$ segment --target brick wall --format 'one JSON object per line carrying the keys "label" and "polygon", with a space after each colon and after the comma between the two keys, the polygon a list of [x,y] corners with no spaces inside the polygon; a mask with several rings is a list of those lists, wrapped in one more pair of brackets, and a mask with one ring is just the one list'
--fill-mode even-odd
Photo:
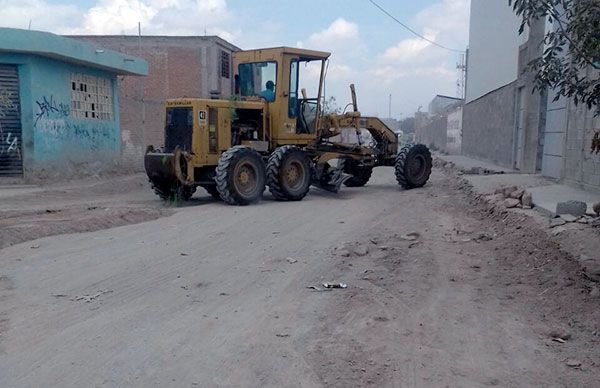
{"label": "brick wall", "polygon": [[233,69],[230,62],[230,78],[221,77],[221,50],[230,54],[238,48],[217,37],[209,36],[187,37],[142,36],[141,40],[136,36],[74,36],[74,38],[94,43],[98,47],[110,49],[143,58],[149,63],[149,75],[145,77],[137,77],[123,76],[118,78],[121,119],[122,162],[125,167],[135,170],[143,170],[143,154],[147,145],[162,146],[164,142],[164,122],[165,118],[164,103],[166,99],[182,97],[210,98],[210,91],[218,90],[225,99],[233,93]]}

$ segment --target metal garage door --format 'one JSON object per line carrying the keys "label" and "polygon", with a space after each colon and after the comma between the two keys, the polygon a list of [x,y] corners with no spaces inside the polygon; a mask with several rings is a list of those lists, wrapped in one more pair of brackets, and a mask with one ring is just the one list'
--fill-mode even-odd
{"label": "metal garage door", "polygon": [[21,146],[22,134],[20,113],[19,84],[17,67],[14,65],[0,65],[0,177],[5,176],[22,176],[22,157]]}

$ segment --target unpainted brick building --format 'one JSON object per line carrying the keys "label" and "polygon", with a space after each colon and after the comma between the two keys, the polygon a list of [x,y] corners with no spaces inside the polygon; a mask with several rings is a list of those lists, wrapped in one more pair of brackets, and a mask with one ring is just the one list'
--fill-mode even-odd
{"label": "unpainted brick building", "polygon": [[143,154],[148,145],[162,146],[164,142],[164,125],[165,119],[164,104],[166,99],[183,97],[198,98],[227,98],[233,94],[233,80],[232,53],[241,49],[216,36],[92,36],[72,36],[72,37],[92,43],[98,48],[97,53],[101,55],[104,48],[113,50],[143,58],[149,63],[149,73],[147,77],[119,77],[119,92],[122,147],[122,162],[125,167],[137,170],[143,169]]}

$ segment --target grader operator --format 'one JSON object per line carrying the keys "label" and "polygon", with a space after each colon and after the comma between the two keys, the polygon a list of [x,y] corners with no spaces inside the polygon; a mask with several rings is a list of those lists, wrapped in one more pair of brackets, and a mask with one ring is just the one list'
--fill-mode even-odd
{"label": "grader operator", "polygon": [[[399,149],[399,142],[396,134],[377,117],[362,117],[358,110],[354,88],[351,84],[352,111],[344,114],[323,114],[323,91],[329,53],[295,48],[283,47],[236,52],[233,56],[235,88],[235,95],[226,100],[186,98],[166,100],[165,144],[162,150],[149,146],[145,156],[145,169],[155,192],[163,199],[189,199],[200,185],[211,195],[233,205],[246,205],[260,200],[267,185],[274,199],[296,201],[305,197],[311,185],[337,193],[342,183],[351,187],[363,186],[368,182],[373,168],[379,166],[394,166],[396,181],[405,189],[421,187],[429,180],[432,162],[430,151],[423,144],[408,144]],[[355,133],[356,140],[353,145],[340,140],[343,131],[349,128]]]}

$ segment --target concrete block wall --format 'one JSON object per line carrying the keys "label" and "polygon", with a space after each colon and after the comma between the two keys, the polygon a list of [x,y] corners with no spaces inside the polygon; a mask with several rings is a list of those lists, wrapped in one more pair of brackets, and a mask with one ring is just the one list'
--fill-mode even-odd
{"label": "concrete block wall", "polygon": [[446,151],[450,154],[461,155],[462,131],[462,106],[460,106],[448,114],[447,140]]}
{"label": "concrete block wall", "polygon": [[447,116],[434,116],[425,120],[421,120],[416,127],[415,137],[417,142],[424,144],[431,148],[446,151],[447,139],[447,129],[448,125]]}
{"label": "concrete block wall", "polygon": [[[215,36],[170,37],[166,36],[144,36],[140,39],[136,36],[76,36],[72,38],[80,39],[94,44],[100,48],[106,48],[143,58],[149,63],[149,75],[145,77],[119,77],[119,90],[121,117],[122,164],[134,170],[143,170],[143,153],[148,145],[163,146],[165,114],[164,105],[166,99],[183,97],[196,98],[210,98],[211,90],[219,91],[222,98],[227,98],[233,94],[233,67],[231,54],[240,49]],[[230,54],[230,77],[226,78],[221,76],[221,50]]]}
{"label": "concrete block wall", "polygon": [[497,164],[507,168],[512,168],[514,147],[513,141],[515,128],[516,106],[516,81],[466,104],[463,109],[462,149],[462,153],[467,156]]}
{"label": "concrete block wall", "polygon": [[595,117],[594,111],[587,109],[584,105],[575,106],[571,102],[568,107],[568,121],[566,137],[565,161],[565,166],[564,181],[569,184],[589,190],[600,192],[600,155],[591,152],[591,143],[595,132],[600,132],[600,117]]}

